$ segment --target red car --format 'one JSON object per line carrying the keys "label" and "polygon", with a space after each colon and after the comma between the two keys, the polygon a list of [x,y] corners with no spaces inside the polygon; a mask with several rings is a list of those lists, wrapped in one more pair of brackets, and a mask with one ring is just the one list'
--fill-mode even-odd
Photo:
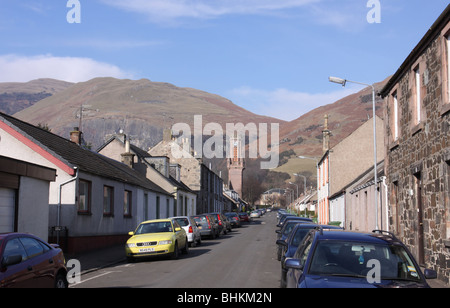
{"label": "red car", "polygon": [[238,213],[241,223],[242,222],[250,222],[250,219],[247,213],[245,212],[242,212]]}
{"label": "red car", "polygon": [[68,288],[67,273],[63,251],[56,245],[50,245],[39,238],[30,234],[12,233],[0,234],[0,288]]}

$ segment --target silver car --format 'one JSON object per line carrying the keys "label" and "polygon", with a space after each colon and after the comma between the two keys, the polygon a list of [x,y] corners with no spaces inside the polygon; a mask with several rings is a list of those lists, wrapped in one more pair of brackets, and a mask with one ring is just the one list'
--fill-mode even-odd
{"label": "silver car", "polygon": [[177,217],[173,217],[185,231],[187,236],[189,245],[192,247],[194,247],[201,244],[201,237],[200,230],[199,230],[195,221],[192,217],[184,216],[175,216]]}

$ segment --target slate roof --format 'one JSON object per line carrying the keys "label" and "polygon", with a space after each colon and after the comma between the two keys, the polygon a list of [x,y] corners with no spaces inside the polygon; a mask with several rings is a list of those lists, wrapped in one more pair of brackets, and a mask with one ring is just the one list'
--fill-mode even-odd
{"label": "slate roof", "polygon": [[138,172],[130,168],[124,164],[82,147],[74,143],[69,140],[25,122],[13,117],[0,112],[0,120],[32,141],[45,149],[52,155],[71,167],[76,167],[81,171],[102,177],[133,185],[159,193],[169,195],[167,192]]}
{"label": "slate roof", "polygon": [[[149,153],[142,149],[130,143],[130,147],[131,151],[135,153],[139,158],[140,159],[144,161],[148,164],[150,165],[150,164],[145,158],[149,157],[153,157]],[[187,192],[194,193],[186,184],[181,181],[178,182],[174,177],[170,176],[167,179],[171,184],[179,189],[183,190]],[[123,143],[123,140],[122,140],[116,136],[113,136],[110,138],[102,145],[97,149],[97,152],[99,152],[109,144],[116,139]]]}

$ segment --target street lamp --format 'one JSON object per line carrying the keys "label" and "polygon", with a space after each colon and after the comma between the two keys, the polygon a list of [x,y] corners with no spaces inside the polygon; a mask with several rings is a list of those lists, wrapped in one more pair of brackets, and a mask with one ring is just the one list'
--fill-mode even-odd
{"label": "street lamp", "polygon": [[376,142],[377,138],[376,137],[376,109],[375,92],[375,88],[373,85],[352,81],[336,77],[329,77],[329,82],[340,84],[345,87],[347,82],[371,87],[372,89],[373,125],[373,133],[374,155],[374,171],[375,193],[375,199],[374,197],[375,205],[375,219],[376,229],[379,229],[378,222],[378,200],[377,177],[377,147]]}

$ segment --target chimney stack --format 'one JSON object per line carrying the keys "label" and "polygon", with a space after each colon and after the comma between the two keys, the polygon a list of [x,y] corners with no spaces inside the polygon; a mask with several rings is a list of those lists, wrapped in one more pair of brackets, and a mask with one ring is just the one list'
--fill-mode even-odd
{"label": "chimney stack", "polygon": [[323,153],[326,153],[329,149],[329,143],[330,131],[328,128],[328,120],[329,116],[326,114],[324,117],[324,130],[322,131],[323,135]]}
{"label": "chimney stack", "polygon": [[70,132],[70,141],[78,145],[81,145],[82,135],[81,130],[80,132],[79,127],[74,127],[73,131]]}
{"label": "chimney stack", "polygon": [[122,158],[122,163],[126,164],[128,167],[133,168],[134,166],[134,160],[135,154],[131,153],[130,148],[130,142],[127,138],[125,141],[125,153],[123,153],[121,154]]}

